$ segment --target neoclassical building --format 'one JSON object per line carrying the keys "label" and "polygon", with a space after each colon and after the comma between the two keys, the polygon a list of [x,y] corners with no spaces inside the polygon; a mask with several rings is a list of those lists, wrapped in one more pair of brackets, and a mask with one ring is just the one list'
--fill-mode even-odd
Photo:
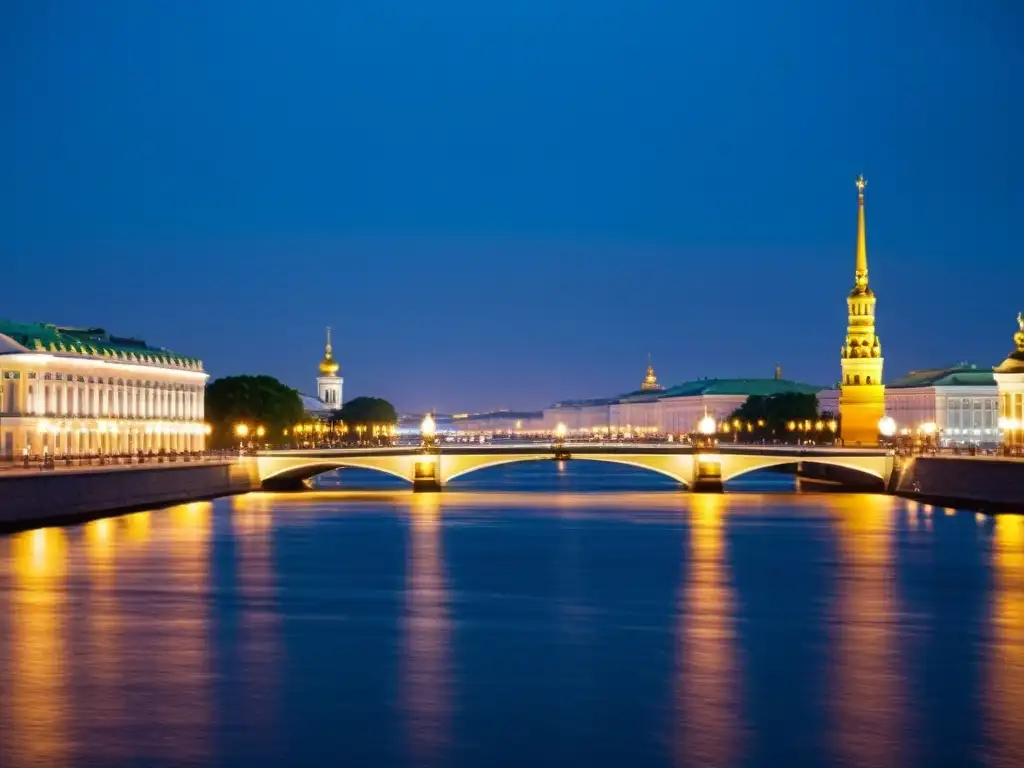
{"label": "neoclassical building", "polygon": [[[966,362],[950,366],[912,371],[885,384],[885,413],[894,419],[898,430],[915,432],[927,424],[934,424],[941,445],[968,444],[995,444],[999,441],[998,398],[995,379],[991,371]],[[834,410],[839,405],[839,390],[831,390],[819,394],[819,405],[822,410]]]}
{"label": "neoclassical building", "polygon": [[994,376],[998,385],[999,408],[999,421],[1003,431],[1005,444],[1015,448],[1024,447],[1024,314],[1019,313],[1017,318],[1019,329],[1014,335],[1015,349],[999,366],[994,368]]}
{"label": "neoclassical building", "polygon": [[203,451],[209,429],[204,423],[204,395],[208,376],[199,360],[147,345],[142,340],[113,336],[102,329],[65,327],[49,324],[23,324],[0,319],[0,457],[20,456],[26,449],[32,454],[128,453],[140,451]]}
{"label": "neoclassical building", "polygon": [[609,434],[688,434],[694,431],[699,420],[705,416],[712,416],[718,421],[726,419],[752,395],[768,396],[786,393],[816,394],[824,388],[783,379],[781,369],[777,365],[773,378],[719,379],[702,379],[683,383],[666,389],[659,385],[653,367],[649,365],[639,389],[616,397],[561,401],[539,412],[500,412],[472,415],[461,414],[454,419],[453,427],[460,432],[551,432],[561,423],[572,433]]}

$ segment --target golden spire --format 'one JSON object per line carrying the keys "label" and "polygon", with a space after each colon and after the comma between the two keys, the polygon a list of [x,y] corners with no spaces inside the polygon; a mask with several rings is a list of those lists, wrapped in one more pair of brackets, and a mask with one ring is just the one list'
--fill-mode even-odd
{"label": "golden spire", "polygon": [[324,357],[319,365],[319,370],[322,376],[336,376],[340,366],[332,357],[331,328],[327,326],[326,331],[326,337],[327,337]]}
{"label": "golden spire", "polygon": [[864,190],[867,184],[862,174],[854,181],[858,191],[858,215],[856,252],[855,285],[856,290],[862,293],[866,292],[868,284],[868,267],[867,258]]}

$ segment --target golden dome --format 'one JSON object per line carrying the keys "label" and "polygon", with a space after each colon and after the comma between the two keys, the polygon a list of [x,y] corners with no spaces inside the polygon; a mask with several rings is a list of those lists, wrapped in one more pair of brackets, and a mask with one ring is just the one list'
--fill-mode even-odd
{"label": "golden dome", "polygon": [[330,326],[327,329],[327,340],[325,350],[325,354],[318,367],[321,375],[332,377],[336,375],[340,367],[337,361],[333,359],[332,355],[331,332]]}
{"label": "golden dome", "polygon": [[331,357],[329,351],[319,364],[319,371],[324,376],[335,376],[340,368],[339,364]]}

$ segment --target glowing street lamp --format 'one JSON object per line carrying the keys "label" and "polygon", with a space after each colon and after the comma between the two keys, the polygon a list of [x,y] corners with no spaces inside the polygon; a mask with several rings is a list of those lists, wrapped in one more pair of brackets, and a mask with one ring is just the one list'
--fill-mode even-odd
{"label": "glowing street lamp", "polygon": [[437,431],[436,422],[429,412],[424,418],[421,424],[420,430],[424,449],[429,450],[433,449],[436,443]]}
{"label": "glowing street lamp", "polygon": [[556,441],[560,442],[564,442],[567,435],[567,428],[565,424],[560,422],[556,426],[554,432]]}
{"label": "glowing street lamp", "polygon": [[878,421],[878,428],[879,434],[886,439],[890,439],[897,433],[897,425],[894,419],[889,416],[885,416]]}
{"label": "glowing street lamp", "polygon": [[710,415],[706,415],[698,421],[697,428],[697,433],[706,436],[714,435],[718,429],[714,418]]}

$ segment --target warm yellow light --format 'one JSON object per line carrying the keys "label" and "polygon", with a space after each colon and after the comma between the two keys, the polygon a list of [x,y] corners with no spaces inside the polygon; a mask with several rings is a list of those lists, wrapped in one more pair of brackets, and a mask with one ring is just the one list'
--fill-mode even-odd
{"label": "warm yellow light", "polygon": [[700,419],[697,425],[697,433],[704,435],[711,435],[715,434],[717,427],[715,420],[712,416],[706,415],[701,419]]}
{"label": "warm yellow light", "polygon": [[260,438],[264,437],[266,433],[265,427],[261,425],[256,428],[256,436]]}
{"label": "warm yellow light", "polygon": [[824,428],[824,422],[820,420],[818,420],[815,424],[815,429],[818,431],[822,431]]}
{"label": "warm yellow light", "polygon": [[836,432],[838,427],[838,423],[835,419],[828,421],[828,426],[830,431]]}
{"label": "warm yellow light", "polygon": [[241,438],[247,437],[249,433],[249,428],[247,424],[243,423],[239,423],[234,426],[234,431],[236,435]]}
{"label": "warm yellow light", "polygon": [[431,414],[427,414],[421,424],[421,435],[425,438],[433,438],[436,434],[436,423]]}
{"label": "warm yellow light", "polygon": [[210,424],[207,424],[203,425],[203,431],[205,435],[210,435],[212,432],[212,427]]}
{"label": "warm yellow light", "polygon": [[796,423],[793,421],[789,421],[787,424],[787,430],[790,431],[794,431],[796,428]]}
{"label": "warm yellow light", "polygon": [[560,422],[557,425],[555,429],[555,436],[560,440],[564,440],[567,434],[567,428],[565,424]]}
{"label": "warm yellow light", "polygon": [[921,425],[922,432],[926,435],[930,436],[934,434],[937,429],[937,425],[933,422],[927,422]]}
{"label": "warm yellow light", "polygon": [[889,416],[885,416],[878,422],[878,430],[881,435],[888,438],[896,434],[897,430],[897,425],[894,419]]}

